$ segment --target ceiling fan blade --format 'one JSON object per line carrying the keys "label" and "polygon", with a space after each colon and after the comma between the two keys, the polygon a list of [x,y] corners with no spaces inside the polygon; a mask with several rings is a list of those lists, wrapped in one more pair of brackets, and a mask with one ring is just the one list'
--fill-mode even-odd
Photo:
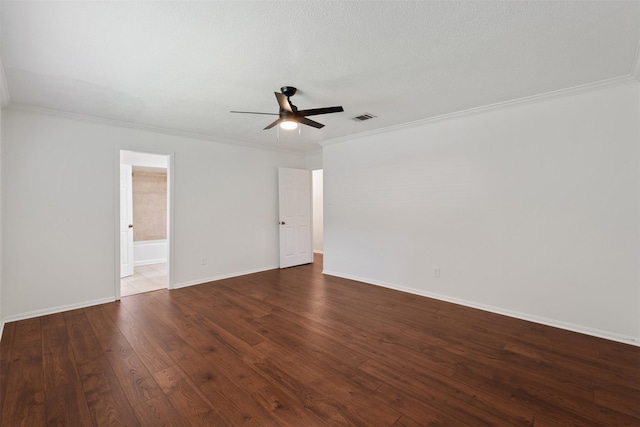
{"label": "ceiling fan blade", "polygon": [[304,110],[300,110],[296,113],[300,116],[308,116],[324,114],[340,112],[343,112],[344,110],[342,106],[335,106],[337,107],[332,107],[320,108]]}
{"label": "ceiling fan blade", "polygon": [[278,119],[270,124],[262,130],[266,130],[270,129],[278,124],[283,120],[279,118],[280,119]]}
{"label": "ceiling fan blade", "polygon": [[294,112],[288,99],[285,94],[274,92],[275,95],[279,104],[281,110],[284,110],[290,112]]}
{"label": "ceiling fan blade", "polygon": [[230,111],[230,113],[236,113],[249,114],[253,114],[270,115],[279,115],[276,113],[272,113],[256,112],[238,111]]}
{"label": "ceiling fan blade", "polygon": [[304,117],[298,117],[297,120],[299,123],[314,127],[319,129],[323,127],[324,127],[324,125],[315,121],[308,119]]}

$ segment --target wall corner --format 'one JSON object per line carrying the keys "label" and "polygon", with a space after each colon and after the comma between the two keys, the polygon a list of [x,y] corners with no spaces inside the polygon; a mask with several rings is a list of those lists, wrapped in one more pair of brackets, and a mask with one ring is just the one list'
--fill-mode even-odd
{"label": "wall corner", "polygon": [[639,42],[636,48],[636,50],[633,65],[632,63],[631,75],[633,78],[640,82],[640,42]]}
{"label": "wall corner", "polygon": [[308,170],[314,170],[323,169],[323,156],[322,149],[316,150],[318,151],[309,152],[305,154],[305,168]]}
{"label": "wall corner", "polygon": [[6,74],[4,66],[0,56],[0,106],[5,107],[10,104],[10,97],[9,90],[6,79]]}

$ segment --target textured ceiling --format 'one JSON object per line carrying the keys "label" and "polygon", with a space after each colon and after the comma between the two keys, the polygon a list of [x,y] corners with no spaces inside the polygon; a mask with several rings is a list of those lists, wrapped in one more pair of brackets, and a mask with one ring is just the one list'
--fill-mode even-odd
{"label": "textured ceiling", "polygon": [[[396,1],[374,2],[211,1],[191,2],[165,1],[1,1],[1,50],[11,103],[254,144],[306,151],[318,149],[319,142],[468,109],[630,75],[640,38],[640,1]],[[274,91],[287,84],[300,88],[292,100],[300,109],[342,105],[346,112],[312,117],[327,126],[320,130],[304,126],[300,133],[261,129],[274,120],[273,116],[229,114],[230,110],[278,112]],[[358,124],[348,118],[367,112],[379,118]]]}

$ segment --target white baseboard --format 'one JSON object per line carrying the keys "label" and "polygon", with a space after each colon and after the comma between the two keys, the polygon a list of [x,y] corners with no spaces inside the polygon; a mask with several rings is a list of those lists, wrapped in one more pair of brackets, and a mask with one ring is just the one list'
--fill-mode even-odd
{"label": "white baseboard", "polygon": [[314,250],[313,253],[319,254],[323,254],[323,251],[319,250]]}
{"label": "white baseboard", "polygon": [[575,332],[596,337],[640,347],[640,337],[627,336],[556,320],[528,314],[470,301],[439,294],[427,292],[361,277],[348,275],[323,269],[323,274],[361,282],[391,289],[416,295],[448,302],[506,316]]}
{"label": "white baseboard", "polygon": [[155,259],[139,261],[134,261],[134,267],[136,267],[148,265],[158,264],[167,262],[167,258],[162,258],[164,259]]}
{"label": "white baseboard", "polygon": [[277,265],[275,266],[269,266],[240,272],[217,276],[201,279],[174,284],[170,289],[177,289],[185,287],[198,285],[225,279],[230,278],[237,277],[260,272],[277,269],[280,267]]}
{"label": "white baseboard", "polygon": [[116,301],[114,296],[109,298],[105,298],[77,303],[38,310],[22,313],[16,315],[8,316],[2,320],[2,329],[6,323],[23,320],[68,311],[112,302]]}
{"label": "white baseboard", "polygon": [[[107,303],[114,302],[115,297],[101,299],[60,306],[40,310],[36,310],[15,315],[8,316],[0,321],[0,337],[1,338],[5,323],[58,313]],[[175,289],[202,284],[224,279],[241,276],[254,273],[271,270],[280,268],[277,265],[260,268],[212,277],[174,284],[170,289]]]}
{"label": "white baseboard", "polygon": [[[592,328],[510,310],[429,292],[420,291],[362,277],[348,275],[323,269],[323,274],[344,278],[408,293],[444,301],[528,321],[610,340],[640,347],[640,338],[617,334]],[[0,321],[0,340],[3,333],[5,323],[58,313],[107,303],[114,302],[116,298],[110,297],[44,309],[8,316]],[[280,268],[276,265],[245,271],[175,284],[170,288],[175,289],[207,283],[229,278],[271,270]]]}

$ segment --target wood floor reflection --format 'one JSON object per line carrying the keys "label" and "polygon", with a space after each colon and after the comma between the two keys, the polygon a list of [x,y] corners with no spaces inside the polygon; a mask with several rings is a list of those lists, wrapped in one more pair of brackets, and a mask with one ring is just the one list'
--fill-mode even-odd
{"label": "wood floor reflection", "polygon": [[125,297],[122,301],[6,324],[0,347],[0,426],[37,426],[53,424],[71,426],[134,425],[217,426],[422,426],[431,425],[476,426],[484,425],[599,426],[640,425],[640,352],[638,348],[348,280],[321,275],[322,260],[319,256],[314,264],[282,270],[274,270],[171,291],[161,290]]}

